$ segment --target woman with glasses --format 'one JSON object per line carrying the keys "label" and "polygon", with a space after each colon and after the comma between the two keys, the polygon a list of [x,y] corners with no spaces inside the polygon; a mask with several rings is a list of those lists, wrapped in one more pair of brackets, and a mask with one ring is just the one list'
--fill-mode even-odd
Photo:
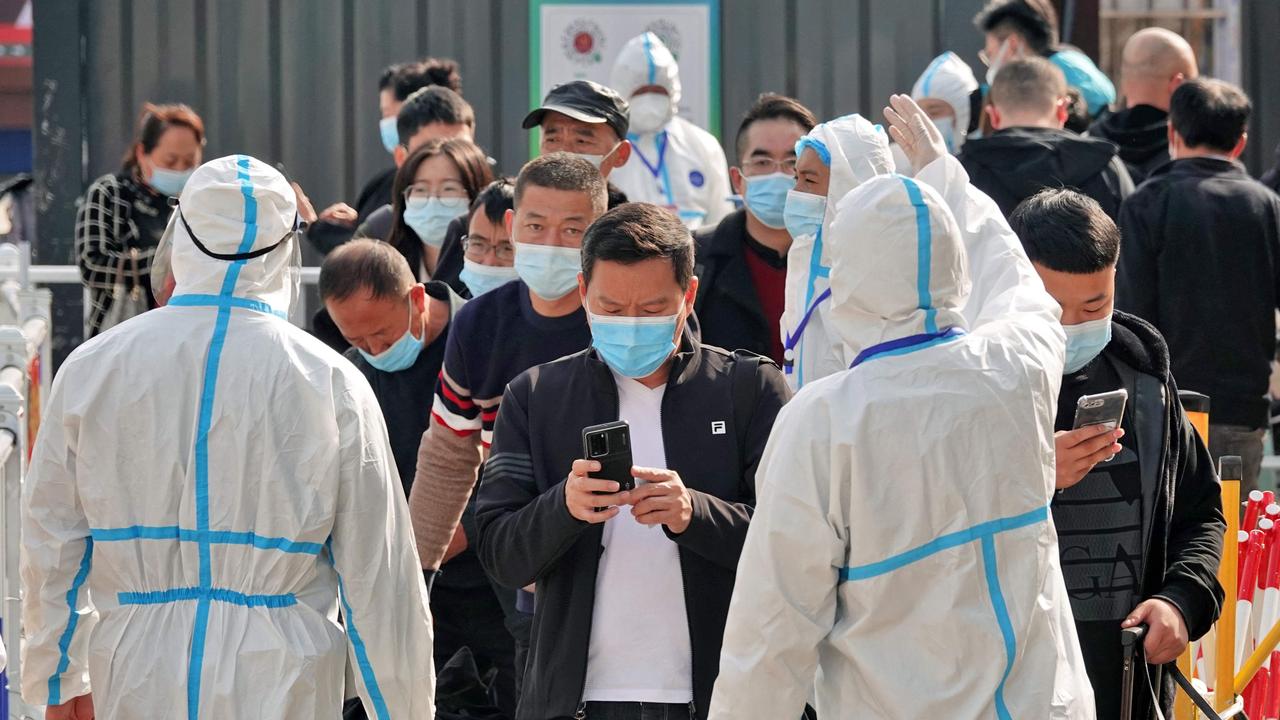
{"label": "woman with glasses", "polygon": [[476,297],[517,278],[514,266],[514,249],[505,222],[506,213],[514,209],[514,179],[503,177],[490,184],[479,194],[471,205],[466,235],[462,236],[463,266],[458,278],[466,285],[471,297]]}
{"label": "woman with glasses", "polygon": [[406,160],[397,173],[393,187],[393,207],[394,223],[386,241],[404,255],[420,280],[431,278],[435,272],[449,225],[456,218],[465,215],[483,188],[494,180],[486,154],[471,141],[462,138],[430,142],[417,150]]}

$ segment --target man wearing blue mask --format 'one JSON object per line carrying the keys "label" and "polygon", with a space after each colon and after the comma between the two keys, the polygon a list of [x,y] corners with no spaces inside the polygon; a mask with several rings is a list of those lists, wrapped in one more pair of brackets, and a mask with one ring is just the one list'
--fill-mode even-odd
{"label": "man wearing blue mask", "polygon": [[[583,240],[577,293],[588,312],[592,349],[531,369],[508,385],[477,505],[481,562],[498,581],[512,586],[537,582],[538,596],[534,634],[518,717],[524,720],[556,720],[575,716],[619,720],[705,718],[718,669],[721,639],[739,557],[755,502],[755,471],[776,416],[790,394],[775,364],[757,356],[702,345],[687,327],[697,289],[691,236],[676,216],[655,205],[634,202],[611,211],[594,223]],[[602,467],[584,456],[579,429],[616,420],[627,422],[634,489],[622,492],[616,481],[593,477]]]}
{"label": "man wearing blue mask", "polygon": [[[1121,234],[1097,202],[1073,190],[1051,189],[1025,200],[1009,218],[1047,290],[1061,306],[1066,339],[1066,360],[1055,425],[1056,493],[1051,508],[1058,531],[1062,568],[1087,671],[1094,689],[1098,718],[1119,718],[1123,659],[1117,629],[1145,622],[1150,629],[1145,641],[1146,661],[1154,666],[1173,661],[1216,620],[1224,595],[1216,579],[1225,527],[1220,504],[1220,489],[1209,453],[1182,411],[1165,341],[1156,329],[1137,317],[1112,310]],[[1119,427],[1096,425],[1072,430],[1079,398],[1120,389],[1129,392],[1128,406]],[[1143,684],[1131,692],[1138,705],[1131,718],[1154,717]],[[1172,717],[1172,677],[1164,675],[1163,717]],[[1151,667],[1149,673],[1159,679],[1159,668]]]}
{"label": "man wearing blue mask", "polygon": [[[526,163],[516,182],[514,211],[508,211],[504,223],[515,248],[515,266],[519,279],[477,297],[459,312],[451,329],[431,411],[432,421],[423,436],[409,505],[423,568],[436,571],[459,548],[452,542],[490,444],[494,424],[506,384],[529,368],[582,350],[590,344],[590,333],[577,291],[580,249],[584,232],[606,209],[605,181],[595,167],[585,160],[563,153],[552,153]],[[525,664],[517,657],[517,669]]]}
{"label": "man wearing blue mask", "polygon": [[704,343],[729,349],[743,349],[782,362],[784,352],[779,323],[783,313],[788,251],[793,243],[782,214],[788,193],[795,186],[796,142],[817,124],[813,113],[791,97],[763,93],[743,117],[736,136],[737,165],[728,171],[733,190],[744,198],[746,207],[729,214],[714,227],[700,229],[695,236],[698,276],[703,279],[703,291],[696,299],[696,311]]}
{"label": "man wearing blue mask", "polygon": [[[420,441],[430,421],[431,398],[443,363],[451,320],[464,302],[442,282],[417,283],[407,261],[392,245],[359,238],[331,252],[321,267],[319,287],[321,298],[340,331],[352,346],[345,354],[368,380],[380,405],[406,499],[412,486]],[[441,710],[450,712],[492,710],[494,703],[510,716],[515,710],[513,641],[503,624],[503,609],[473,551],[460,550],[445,566],[431,588],[431,609],[437,638],[433,649],[436,666],[443,675],[450,659],[463,647],[469,647],[481,674],[495,670],[495,696],[489,702],[471,703],[463,696],[441,698]],[[473,513],[468,512],[462,520],[474,536]],[[358,710],[352,706],[344,717],[357,717]],[[455,542],[464,543],[461,533]]]}

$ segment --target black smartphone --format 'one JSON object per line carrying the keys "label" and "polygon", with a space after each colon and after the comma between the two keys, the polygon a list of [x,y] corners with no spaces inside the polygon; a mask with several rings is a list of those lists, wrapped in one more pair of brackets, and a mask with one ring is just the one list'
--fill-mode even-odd
{"label": "black smartphone", "polygon": [[601,470],[590,474],[591,478],[611,480],[619,483],[620,491],[628,491],[634,489],[634,479],[631,472],[633,466],[629,426],[624,420],[585,427],[582,432],[583,458],[600,462]]}

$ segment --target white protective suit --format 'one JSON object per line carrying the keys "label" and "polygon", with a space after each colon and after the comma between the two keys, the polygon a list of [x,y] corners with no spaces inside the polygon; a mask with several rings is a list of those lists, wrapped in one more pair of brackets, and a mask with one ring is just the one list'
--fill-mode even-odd
{"label": "white protective suit", "polygon": [[636,89],[654,84],[668,90],[667,124],[646,132],[637,127],[634,118],[628,138],[633,148],[629,162],[610,173],[609,180],[633,202],[647,202],[674,209],[689,229],[714,225],[733,210],[726,160],[722,147],[712,134],[677,115],[681,94],[677,63],[671,52],[653,32],[646,32],[628,41],[619,53],[611,72],[610,86],[630,101]]}
{"label": "white protective suit", "polygon": [[828,294],[831,259],[825,238],[835,213],[837,201],[852,189],[874,177],[894,172],[894,164],[888,145],[887,133],[861,116],[854,114],[819,124],[797,143],[796,153],[799,157],[805,149],[812,149],[830,169],[828,198],[822,227],[816,235],[804,235],[794,238],[788,254],[781,332],[785,352],[784,373],[793,390],[848,367],[844,351],[830,328]]}
{"label": "white protective suit", "polygon": [[166,717],[192,720],[337,718],[341,710],[348,651],[370,719],[433,718],[432,634],[426,594],[405,501],[377,401],[365,379],[348,361],[282,318],[293,298],[297,242],[295,194],[280,173],[258,160],[235,155],[205,163],[188,181],[171,225],[176,291],[168,306],[142,315],[76,348],[56,376],[24,489],[22,574],[24,587],[23,697],[32,704],[57,704],[92,691],[98,718]]}
{"label": "white protective suit", "polygon": [[869,181],[840,201],[833,227],[832,320],[837,333],[858,353],[853,369],[808,385],[781,411],[757,473],[758,502],[739,567],[710,715],[713,720],[798,717],[816,675],[819,718],[1093,719],[1094,700],[1082,659],[1059,563],[1056,535],[1048,508],[1054,485],[1053,423],[1063,364],[1064,338],[1057,305],[1032,272],[1015,292],[1004,293],[1001,317],[969,331],[960,309],[969,287],[964,250],[957,228],[940,196],[925,184],[897,175]]}

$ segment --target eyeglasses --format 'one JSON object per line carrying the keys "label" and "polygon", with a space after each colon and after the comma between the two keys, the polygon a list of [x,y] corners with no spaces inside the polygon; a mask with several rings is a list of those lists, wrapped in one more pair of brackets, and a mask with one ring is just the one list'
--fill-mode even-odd
{"label": "eyeglasses", "polygon": [[742,167],[743,173],[748,176],[757,176],[780,172],[793,176],[796,174],[797,158],[791,157],[781,160],[764,157],[753,157],[744,163]]}
{"label": "eyeglasses", "polygon": [[492,251],[498,260],[504,262],[512,262],[514,258],[514,248],[511,242],[504,240],[494,243],[482,238],[473,238],[469,236],[463,236],[462,241],[465,256],[474,261],[480,261]]}
{"label": "eyeglasses", "polygon": [[417,183],[406,188],[403,194],[406,199],[427,199],[432,197],[445,198],[469,198],[466,188],[458,181],[447,180],[434,189],[429,185]]}

